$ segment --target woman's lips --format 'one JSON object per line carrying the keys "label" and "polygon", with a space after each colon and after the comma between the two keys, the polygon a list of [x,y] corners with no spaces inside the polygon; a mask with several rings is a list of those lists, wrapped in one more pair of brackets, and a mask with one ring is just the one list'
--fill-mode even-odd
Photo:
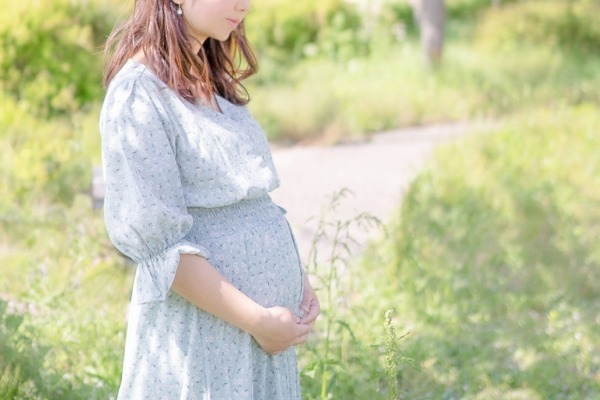
{"label": "woman's lips", "polygon": [[240,23],[240,20],[235,19],[231,18],[226,18],[227,22],[234,28]]}

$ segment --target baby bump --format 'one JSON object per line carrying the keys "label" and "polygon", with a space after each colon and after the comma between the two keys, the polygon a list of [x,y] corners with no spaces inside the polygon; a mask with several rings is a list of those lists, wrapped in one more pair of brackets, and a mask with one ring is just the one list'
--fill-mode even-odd
{"label": "baby bump", "polygon": [[212,211],[211,215],[196,215],[193,231],[187,236],[189,240],[205,246],[210,253],[209,262],[216,268],[235,286],[258,303],[266,307],[278,305],[288,307],[298,314],[303,288],[303,278],[301,264],[296,246],[289,226],[281,210],[275,205],[269,201],[257,201],[245,202],[232,207]]}

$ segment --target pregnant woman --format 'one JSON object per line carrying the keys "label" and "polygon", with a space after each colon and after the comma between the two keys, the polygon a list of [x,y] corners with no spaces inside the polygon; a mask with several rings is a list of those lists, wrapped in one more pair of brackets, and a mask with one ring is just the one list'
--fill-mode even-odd
{"label": "pregnant woman", "polygon": [[107,91],[100,119],[104,171],[106,180],[105,217],[107,230],[114,246],[137,263],[129,315],[122,380],[118,399],[300,400],[297,363],[294,346],[304,342],[321,308],[302,266],[284,210],[272,202],[268,194],[280,184],[264,133],[245,107],[249,99],[241,81],[256,72],[257,64],[244,33],[244,19],[249,7],[249,0],[136,0],[131,17],[113,31],[107,43],[108,64],[105,79]]}

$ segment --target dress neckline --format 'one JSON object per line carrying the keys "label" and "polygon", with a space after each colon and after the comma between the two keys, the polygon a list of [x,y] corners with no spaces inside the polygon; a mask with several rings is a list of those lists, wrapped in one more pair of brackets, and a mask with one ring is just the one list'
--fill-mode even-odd
{"label": "dress neckline", "polygon": [[[225,112],[229,102],[219,94],[215,93],[215,100],[219,109],[218,111],[212,107],[205,104],[198,100],[192,103],[202,109],[210,112],[213,114],[220,116],[229,117]],[[159,78],[147,65],[132,58],[130,58],[125,63],[124,68],[128,63],[134,67],[144,68],[142,69],[153,77],[151,78],[158,80],[162,84],[168,87],[168,85]],[[172,91],[174,89],[168,88]]]}

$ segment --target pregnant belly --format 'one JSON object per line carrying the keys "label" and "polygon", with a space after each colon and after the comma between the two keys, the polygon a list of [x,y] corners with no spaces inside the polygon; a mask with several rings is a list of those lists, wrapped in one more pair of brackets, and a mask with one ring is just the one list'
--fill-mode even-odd
{"label": "pregnant belly", "polygon": [[298,252],[289,225],[280,209],[274,205],[243,214],[243,219],[238,214],[226,216],[219,220],[201,218],[199,222],[188,236],[188,240],[206,247],[210,254],[208,261],[235,286],[258,303],[266,307],[278,305],[287,307],[296,313],[300,314],[299,306],[303,289],[303,275]]}

